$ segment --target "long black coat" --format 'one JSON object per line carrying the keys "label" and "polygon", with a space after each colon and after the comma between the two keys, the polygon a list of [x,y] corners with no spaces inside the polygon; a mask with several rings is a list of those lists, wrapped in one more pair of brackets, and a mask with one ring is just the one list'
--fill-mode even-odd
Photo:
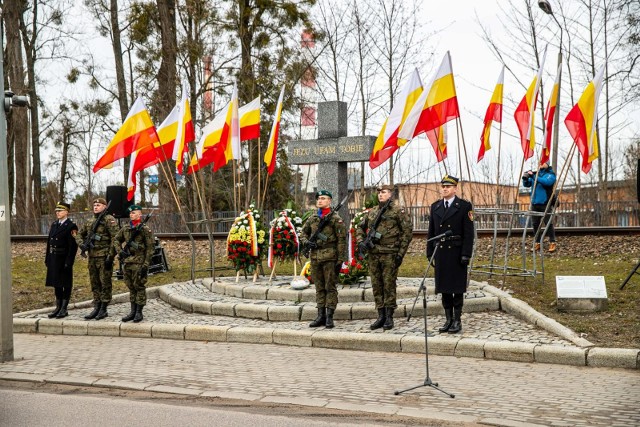
{"label": "long black coat", "polygon": [[439,200],[431,205],[428,238],[444,233],[448,230],[452,231],[453,235],[444,241],[438,240],[427,243],[427,255],[430,260],[438,244],[438,249],[435,255],[435,277],[436,293],[465,293],[467,288],[467,266],[461,264],[461,257],[466,256],[470,258],[473,252],[474,230],[472,204],[467,201],[456,196],[448,209],[444,209],[444,200]]}
{"label": "long black coat", "polygon": [[45,259],[45,264],[47,267],[46,286],[57,287],[67,287],[72,285],[73,281],[73,266],[78,246],[75,237],[78,231],[77,225],[68,218],[61,227],[57,220],[51,225],[47,242],[47,247]]}

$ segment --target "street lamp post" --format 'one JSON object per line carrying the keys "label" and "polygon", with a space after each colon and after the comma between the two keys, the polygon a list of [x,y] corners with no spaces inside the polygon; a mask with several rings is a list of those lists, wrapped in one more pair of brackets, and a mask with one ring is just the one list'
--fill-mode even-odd
{"label": "street lamp post", "polygon": [[[0,104],[0,363],[12,361],[14,357],[13,336],[11,265],[10,224],[10,216],[11,208],[9,201],[8,172],[6,134],[6,117],[5,108],[7,101],[4,90],[3,55],[0,55],[0,94],[3,100]],[[0,46],[3,46],[3,32],[2,25],[0,25]],[[2,12],[0,8],[0,22],[2,18]],[[11,101],[9,98],[9,107]]]}
{"label": "street lamp post", "polygon": [[539,0],[538,4],[541,10],[552,17],[557,24],[560,30],[560,40],[557,65],[558,65],[558,91],[554,116],[553,143],[552,154],[551,158],[553,171],[554,169],[557,174],[558,144],[559,121],[560,107],[561,86],[562,64],[562,51],[563,29],[561,25],[553,13],[551,5],[548,0]]}

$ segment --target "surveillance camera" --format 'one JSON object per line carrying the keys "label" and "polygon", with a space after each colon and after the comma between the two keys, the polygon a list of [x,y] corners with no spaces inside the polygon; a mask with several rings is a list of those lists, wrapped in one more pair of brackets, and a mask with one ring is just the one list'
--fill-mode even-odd
{"label": "surveillance camera", "polygon": [[14,95],[11,99],[11,105],[15,107],[29,107],[29,98],[26,96]]}
{"label": "surveillance camera", "polygon": [[551,5],[548,0],[539,0],[538,3],[539,7],[547,14],[548,14],[552,15],[553,13]]}

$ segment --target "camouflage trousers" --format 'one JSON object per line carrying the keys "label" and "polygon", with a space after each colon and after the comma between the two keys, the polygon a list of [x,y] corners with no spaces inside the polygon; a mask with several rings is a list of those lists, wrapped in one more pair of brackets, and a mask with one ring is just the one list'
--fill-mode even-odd
{"label": "camouflage trousers", "polygon": [[336,261],[318,262],[311,261],[311,274],[316,290],[316,298],[317,308],[321,308],[325,307],[335,309],[338,303],[338,292],[336,287],[337,277],[335,270]]}
{"label": "camouflage trousers", "polygon": [[141,278],[139,274],[142,264],[126,263],[123,268],[124,281],[130,292],[130,302],[142,306],[146,305],[146,289],[147,277]]}
{"label": "camouflage trousers", "polygon": [[93,302],[103,302],[107,303],[111,301],[112,295],[112,275],[113,269],[106,269],[105,264],[106,256],[102,256],[98,257],[90,257],[88,263],[89,276],[93,295]]}
{"label": "camouflage trousers", "polygon": [[396,299],[396,284],[398,269],[395,264],[395,253],[387,254],[376,254],[370,253],[368,259],[368,265],[372,286],[376,309],[380,309],[384,307],[397,308]]}

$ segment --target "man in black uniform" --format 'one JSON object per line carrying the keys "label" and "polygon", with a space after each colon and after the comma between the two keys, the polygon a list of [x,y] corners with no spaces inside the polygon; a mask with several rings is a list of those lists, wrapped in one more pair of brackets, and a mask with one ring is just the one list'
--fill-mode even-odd
{"label": "man in black uniform", "polygon": [[474,232],[472,203],[456,196],[459,179],[446,174],[441,181],[441,192],[443,199],[431,204],[428,234],[428,239],[451,230],[451,235],[435,241],[428,242],[427,249],[427,256],[430,261],[435,251],[435,293],[442,293],[442,303],[446,317],[446,321],[438,332],[458,333],[462,330],[461,317],[465,293],[467,289],[467,270],[473,252]]}
{"label": "man in black uniform", "polygon": [[56,205],[55,212],[57,219],[50,227],[46,250],[45,263],[47,267],[46,286],[54,287],[56,300],[56,307],[54,311],[48,314],[48,318],[65,318],[68,314],[67,309],[71,294],[73,282],[73,266],[78,246],[75,237],[78,231],[78,226],[68,218],[68,212],[71,206],[66,203],[60,202]]}

